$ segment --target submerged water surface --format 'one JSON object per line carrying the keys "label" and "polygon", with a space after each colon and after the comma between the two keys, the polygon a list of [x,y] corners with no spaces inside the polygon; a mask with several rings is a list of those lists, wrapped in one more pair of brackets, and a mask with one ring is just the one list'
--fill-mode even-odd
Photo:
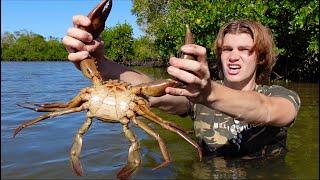
{"label": "submerged water surface", "polygon": [[[16,138],[12,138],[13,131],[21,122],[36,117],[43,113],[33,111],[16,106],[17,103],[34,102],[68,101],[84,87],[89,86],[90,82],[70,62],[1,62],[1,173],[1,179],[115,179],[117,171],[126,164],[129,144],[123,133],[120,124],[103,123],[99,121],[94,121],[90,129],[84,137],[81,158],[85,174],[84,178],[75,176],[69,164],[69,152],[75,133],[85,120],[85,112],[70,114],[46,120],[22,130]],[[132,125],[130,126],[139,138],[142,158],[142,165],[131,179],[212,179],[221,178],[225,179],[248,178],[255,179],[259,178],[266,179],[276,178],[281,179],[319,179],[319,96],[319,85],[307,83],[288,83],[283,85],[299,93],[302,103],[301,109],[293,127],[289,129],[287,144],[289,151],[284,159],[270,159],[243,161],[237,160],[227,161],[222,158],[205,158],[202,162],[198,161],[197,154],[193,147],[176,135],[146,120],[143,120],[158,132],[165,141],[172,160],[169,166],[155,170],[151,170],[162,162],[162,157],[156,140],[149,136],[142,130]],[[158,115],[167,120],[176,122],[186,129],[192,129],[192,121],[187,117],[183,118],[154,110]],[[158,78],[165,73],[160,69],[140,67],[139,70]]]}

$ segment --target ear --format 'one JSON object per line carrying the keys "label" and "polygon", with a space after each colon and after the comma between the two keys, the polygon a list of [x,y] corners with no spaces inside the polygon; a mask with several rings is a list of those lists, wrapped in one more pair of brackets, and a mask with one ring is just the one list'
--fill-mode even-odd
{"label": "ear", "polygon": [[265,64],[263,63],[265,62],[264,59],[260,60],[258,62],[259,65]]}
{"label": "ear", "polygon": [[257,64],[261,65],[265,63],[265,54],[260,54],[258,58],[258,60]]}

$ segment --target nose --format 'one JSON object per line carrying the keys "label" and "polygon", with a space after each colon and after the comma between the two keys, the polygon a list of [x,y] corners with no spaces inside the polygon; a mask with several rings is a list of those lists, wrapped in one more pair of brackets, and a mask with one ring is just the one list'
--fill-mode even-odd
{"label": "nose", "polygon": [[239,60],[240,59],[240,55],[238,51],[236,50],[232,50],[230,55],[229,60],[231,62],[235,62]]}

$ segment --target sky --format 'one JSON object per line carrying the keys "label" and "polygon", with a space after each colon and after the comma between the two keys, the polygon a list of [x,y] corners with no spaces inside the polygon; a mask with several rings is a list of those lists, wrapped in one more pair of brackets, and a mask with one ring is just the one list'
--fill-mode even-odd
{"label": "sky", "polygon": [[[68,28],[72,26],[72,16],[79,14],[86,15],[101,1],[99,0],[1,0],[1,34],[7,31],[13,33],[16,31],[23,30],[31,31],[34,33],[42,35],[46,38],[50,37],[63,38],[66,33]],[[136,17],[131,14],[132,3],[131,0],[113,0],[113,4],[111,12],[107,20],[106,25],[108,27],[113,27],[119,23],[129,23],[133,29],[133,36],[136,38],[144,34],[136,23]]]}

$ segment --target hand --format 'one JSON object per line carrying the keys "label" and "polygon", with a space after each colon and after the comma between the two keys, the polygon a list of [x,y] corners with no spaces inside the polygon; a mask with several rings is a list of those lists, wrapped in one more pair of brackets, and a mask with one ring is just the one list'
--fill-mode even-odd
{"label": "hand", "polygon": [[73,17],[73,27],[70,27],[67,32],[67,35],[63,38],[62,42],[66,48],[69,54],[68,59],[74,63],[79,70],[79,64],[81,60],[83,60],[89,56],[89,53],[98,59],[103,59],[104,51],[104,43],[101,38],[93,39],[92,35],[86,31],[79,28],[79,27],[84,26],[89,26],[91,22],[88,17],[81,15],[76,15],[74,16]]}
{"label": "hand", "polygon": [[190,44],[182,46],[181,51],[187,54],[191,54],[197,57],[197,60],[179,59],[181,58],[171,57],[169,61],[170,65],[166,71],[171,75],[175,77],[183,82],[185,82],[186,86],[182,88],[174,88],[170,87],[166,88],[166,93],[174,95],[186,96],[191,102],[196,103],[200,103],[204,104],[207,100],[212,91],[211,84],[210,74],[206,57],[206,50],[204,47],[193,44]]}

